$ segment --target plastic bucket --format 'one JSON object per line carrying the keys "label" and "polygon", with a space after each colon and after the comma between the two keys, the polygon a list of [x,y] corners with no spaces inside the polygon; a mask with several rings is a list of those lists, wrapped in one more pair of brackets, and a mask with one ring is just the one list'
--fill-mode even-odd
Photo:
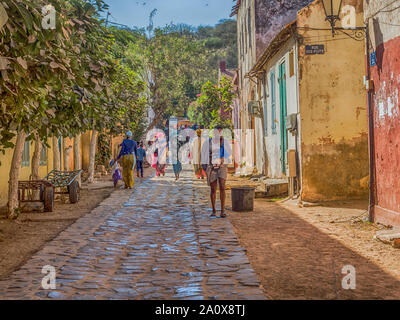
{"label": "plastic bucket", "polygon": [[254,209],[255,187],[236,187],[231,189],[232,206],[232,210],[238,212],[244,212],[253,211]]}

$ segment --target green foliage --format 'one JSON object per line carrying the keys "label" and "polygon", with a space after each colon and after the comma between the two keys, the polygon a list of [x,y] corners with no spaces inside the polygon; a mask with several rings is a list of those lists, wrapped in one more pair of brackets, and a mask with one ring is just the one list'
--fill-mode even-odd
{"label": "green foliage", "polygon": [[214,84],[208,80],[202,87],[202,92],[195,102],[190,105],[188,115],[191,121],[207,128],[213,129],[217,126],[221,126],[224,128],[231,128],[232,126],[230,116],[231,107],[235,96],[232,80],[224,76],[218,84]]}
{"label": "green foliage", "polygon": [[98,133],[97,142],[97,149],[95,161],[96,165],[101,165],[108,166],[110,160],[112,156],[110,141],[110,136],[109,136],[103,132]]}
{"label": "green foliage", "polygon": [[[169,25],[163,28],[151,29],[152,36],[148,37],[143,34],[130,43],[125,54],[125,62],[139,72],[143,81],[147,83],[147,95],[151,106],[156,115],[156,119],[151,125],[159,124],[171,116],[187,116],[190,111],[189,105],[201,91],[201,86],[207,81],[217,82],[218,68],[220,60],[231,60],[232,64],[227,66],[236,67],[236,22],[227,19],[214,27],[202,27],[196,28],[184,24],[176,25]],[[232,57],[227,56],[229,52],[234,53]]]}
{"label": "green foliage", "polygon": [[[210,70],[218,68],[219,62],[223,60],[227,62],[227,67],[231,69],[237,69],[237,53],[238,49],[237,42],[237,25],[235,20],[222,20],[214,27],[199,27],[196,33],[196,37],[204,42],[206,47],[209,51],[208,62],[208,66]],[[209,79],[212,81],[217,81],[216,77],[215,79]]]}
{"label": "green foliage", "polygon": [[[153,29],[152,22],[147,30],[126,30],[113,27],[106,28],[99,14],[108,8],[103,0],[9,0],[0,2],[7,12],[8,20],[1,30],[0,57],[0,151],[13,147],[12,141],[18,131],[24,131],[29,134],[37,133],[44,142],[48,136],[72,136],[93,129],[110,134],[118,134],[130,129],[139,140],[146,131],[146,109],[150,105],[157,116],[153,125],[171,116],[184,116],[194,111],[188,109],[191,102],[195,100],[204,82],[216,82],[219,60],[228,60],[228,67],[236,67],[236,22],[229,20],[222,21],[215,27],[194,27],[182,24]],[[49,4],[56,8],[56,30],[45,30],[41,27],[42,17],[42,7]],[[204,123],[218,119],[214,111],[202,113]],[[157,12],[153,11],[150,21]]]}
{"label": "green foliage", "polygon": [[[109,30],[104,27],[99,16],[107,7],[102,0],[17,0],[11,0],[3,3],[9,19],[0,32],[2,36],[0,47],[0,69],[1,73],[0,84],[0,150],[13,147],[12,140],[16,132],[22,130],[30,134],[37,131],[43,141],[50,135],[74,136],[89,129],[106,130],[111,133],[118,133],[137,123],[144,113],[146,104],[143,92],[145,85],[136,72],[123,61],[123,53],[127,44],[134,40],[137,35],[123,30]],[[55,30],[45,30],[41,27],[42,17],[42,7],[48,4],[55,6],[57,26]]]}

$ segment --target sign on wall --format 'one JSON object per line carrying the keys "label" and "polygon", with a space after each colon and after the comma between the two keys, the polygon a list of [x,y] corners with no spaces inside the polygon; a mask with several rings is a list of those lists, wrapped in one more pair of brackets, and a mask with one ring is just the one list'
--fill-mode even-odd
{"label": "sign on wall", "polygon": [[376,52],[372,52],[374,53],[371,53],[371,63],[370,61],[371,66],[376,66]]}
{"label": "sign on wall", "polygon": [[325,50],[324,45],[306,45],[305,48],[305,53],[306,55],[323,54],[325,53]]}

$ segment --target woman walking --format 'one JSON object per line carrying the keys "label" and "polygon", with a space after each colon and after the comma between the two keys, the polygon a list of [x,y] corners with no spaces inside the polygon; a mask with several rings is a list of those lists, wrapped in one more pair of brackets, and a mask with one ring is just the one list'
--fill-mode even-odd
{"label": "woman walking", "polygon": [[126,138],[121,145],[121,150],[119,155],[117,159],[122,165],[122,177],[125,184],[125,189],[132,189],[134,185],[134,179],[133,170],[136,162],[137,154],[137,145],[136,141],[132,140],[132,132],[128,131],[126,134]]}
{"label": "woman walking", "polygon": [[218,140],[217,136],[219,135],[214,135],[209,141],[208,145],[205,147],[209,149],[209,163],[206,168],[207,182],[211,189],[211,196],[212,212],[211,217],[215,217],[217,212],[216,207],[216,197],[218,185],[219,185],[221,208],[221,212],[220,217],[224,218],[227,216],[225,212],[225,206],[226,194],[225,185],[227,177],[227,165],[225,162],[225,158],[229,158],[229,153],[226,148],[225,140],[222,135],[222,127],[220,126],[215,127],[218,131],[220,136]]}
{"label": "woman walking", "polygon": [[156,176],[158,177],[162,175],[163,176],[165,176],[165,171],[166,165],[164,161],[163,154],[159,149],[161,148],[156,148],[156,149],[153,154],[152,163],[152,167],[156,169]]}
{"label": "woman walking", "polygon": [[202,132],[203,126],[200,127],[200,128],[196,130],[197,139],[194,140],[192,147],[192,153],[191,151],[195,175],[196,175],[197,179],[203,179],[206,177],[206,173],[201,164],[201,153],[202,145],[204,141],[202,139]]}
{"label": "woman walking", "polygon": [[176,181],[178,181],[180,177],[180,174],[182,170],[182,165],[179,158],[179,150],[181,146],[182,142],[181,144],[178,140],[178,143],[176,153],[176,159],[177,163],[175,164],[173,164],[173,170],[175,175]]}
{"label": "woman walking", "polygon": [[157,159],[156,166],[156,176],[165,176],[165,174],[166,164],[161,162],[161,156],[158,149],[157,148],[155,155]]}

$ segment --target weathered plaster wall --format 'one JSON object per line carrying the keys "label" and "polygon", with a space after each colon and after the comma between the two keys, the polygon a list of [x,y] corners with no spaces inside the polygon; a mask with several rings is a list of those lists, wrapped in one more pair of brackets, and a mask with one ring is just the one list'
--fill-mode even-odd
{"label": "weathered plaster wall", "polygon": [[238,53],[239,61],[238,65],[239,73],[239,87],[240,95],[239,99],[240,107],[240,122],[243,133],[240,141],[247,141],[246,143],[242,143],[241,147],[242,163],[245,162],[248,168],[241,170],[245,174],[252,173],[255,164],[254,149],[254,143],[255,135],[249,136],[244,133],[246,129],[252,129],[252,121],[251,117],[248,113],[248,102],[255,99],[255,84],[246,76],[256,62],[255,55],[255,0],[243,0],[238,11],[237,18],[238,42]]}
{"label": "weathered plaster wall", "polygon": [[400,19],[398,7],[398,3],[390,4],[394,1],[384,0],[371,0],[365,2],[365,18],[370,22],[371,52],[376,52],[376,66],[371,66],[371,75],[374,82],[374,92],[372,98],[372,107],[374,111],[374,122],[375,168],[376,179],[375,190],[376,196],[375,221],[387,224],[400,226],[400,114],[399,101],[400,79]]}
{"label": "weathered plaster wall", "polygon": [[257,172],[262,173],[263,173],[264,169],[264,157],[263,138],[262,119],[257,117],[255,119],[255,127],[256,147],[256,164]]}
{"label": "weathered plaster wall", "polygon": [[[11,165],[13,154],[13,149],[7,149],[5,155],[0,154],[0,163],[1,161],[0,170],[0,207],[7,205],[8,190],[9,172]],[[40,166],[39,173],[40,177],[46,176],[53,168],[53,153],[51,148],[47,148],[47,165]],[[31,161],[33,154],[35,145],[33,141],[30,146],[30,165],[26,167],[22,167],[20,170],[20,175],[19,180],[29,180],[31,173]],[[52,142],[50,138],[47,143],[52,147]]]}
{"label": "weathered plaster wall", "polygon": [[312,2],[312,0],[256,0],[255,5],[255,16],[256,38],[255,36],[256,44],[256,60],[261,56],[272,40],[282,29],[286,25],[295,20],[297,15],[297,11],[304,7]]}
{"label": "weathered plaster wall", "polygon": [[82,169],[84,170],[88,170],[89,164],[90,147],[91,131],[89,131],[81,135],[81,143],[82,147],[81,149],[82,165]]}
{"label": "weathered plaster wall", "polygon": [[[285,61],[286,77],[286,88],[287,110],[287,114],[298,113],[298,101],[297,78],[298,74],[296,64],[294,67],[294,74],[290,77],[289,62],[289,58],[290,52],[293,52],[293,62],[296,63],[296,46],[294,37],[293,37],[281,46],[283,47],[262,67],[266,72],[266,87],[264,91],[266,94],[264,106],[264,112],[266,112],[266,129],[265,143],[267,151],[268,163],[268,176],[271,178],[283,178],[287,176],[283,174],[281,159],[281,126],[282,124],[280,120],[280,100],[278,76],[279,76],[279,66]],[[272,113],[271,80],[271,73],[274,69],[275,75],[275,82],[276,112],[275,117],[276,129],[276,133],[273,133],[272,127],[273,117]],[[290,133],[288,133],[288,149],[296,149],[296,138]],[[286,160],[286,166],[288,170],[288,164]]]}
{"label": "weathered plaster wall", "polygon": [[239,78],[239,84],[241,92],[241,102],[247,101],[248,97],[251,87],[251,81],[247,78],[245,78],[246,74],[250,71],[255,62],[255,41],[254,32],[249,32],[249,25],[251,30],[254,30],[254,13],[255,15],[254,2],[256,0],[243,0],[237,15],[238,42],[239,72],[240,70]]}
{"label": "weathered plaster wall", "polygon": [[[364,42],[351,39],[344,35],[337,35],[333,39],[330,31],[312,30],[308,28],[329,28],[329,24],[325,20],[325,15],[321,1],[316,1],[298,13],[298,31],[301,43],[299,50],[299,77],[300,97],[302,168],[302,199],[306,201],[315,201],[360,198],[368,198],[368,188],[360,182],[369,174],[368,160],[366,92],[363,81],[365,72],[365,51]],[[343,5],[351,4],[356,8],[357,18],[357,26],[363,26],[362,0],[344,0]],[[325,48],[325,54],[305,55],[305,44],[323,44]]]}

